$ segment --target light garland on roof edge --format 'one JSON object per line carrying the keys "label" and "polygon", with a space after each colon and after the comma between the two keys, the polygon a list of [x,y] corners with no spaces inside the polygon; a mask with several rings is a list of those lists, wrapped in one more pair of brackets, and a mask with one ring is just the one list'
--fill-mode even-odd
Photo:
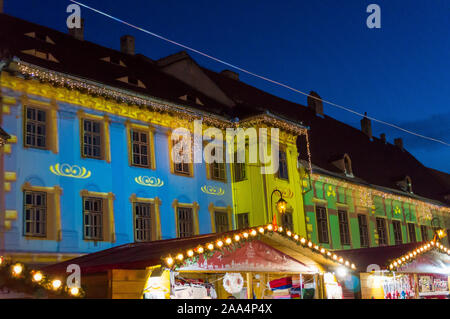
{"label": "light garland on roof edge", "polygon": [[17,285],[19,290],[23,290],[24,286],[33,289],[41,288],[52,294],[61,295],[78,298],[84,297],[84,291],[82,288],[72,287],[70,288],[66,285],[57,277],[51,278],[47,276],[42,272],[38,270],[29,269],[25,264],[8,260],[4,257],[0,255],[0,278],[4,278],[2,284],[12,289],[15,289],[9,285]]}
{"label": "light garland on roof edge", "polygon": [[421,246],[390,262],[388,268],[391,271],[395,271],[399,268],[411,262],[417,258],[422,254],[433,249],[437,249],[442,252],[450,255],[450,249],[441,244],[437,239],[433,239],[433,240],[428,242]]}
{"label": "light garland on roof edge", "polygon": [[212,242],[194,247],[182,252],[180,251],[174,254],[168,255],[162,258],[163,264],[172,269],[182,266],[187,260],[190,260],[204,254],[210,254],[218,251],[222,251],[226,248],[239,243],[253,240],[258,236],[267,233],[277,233],[286,237],[298,244],[308,248],[315,253],[322,255],[324,257],[349,268],[355,271],[356,267],[355,264],[318,245],[307,239],[298,235],[287,229],[285,229],[281,226],[275,226],[269,223],[268,225],[255,227],[247,229],[229,236],[222,237]]}
{"label": "light garland on roof edge", "polygon": [[432,218],[431,210],[435,210],[445,212],[450,212],[450,207],[440,206],[434,204],[428,203],[405,196],[396,195],[384,192],[368,187],[344,181],[339,180],[334,178],[328,177],[315,173],[310,175],[313,180],[323,182],[337,186],[347,188],[359,192],[360,196],[360,204],[365,207],[373,208],[373,197],[378,196],[387,199],[395,200],[408,203],[417,206],[419,211],[418,212],[423,214],[428,220]]}

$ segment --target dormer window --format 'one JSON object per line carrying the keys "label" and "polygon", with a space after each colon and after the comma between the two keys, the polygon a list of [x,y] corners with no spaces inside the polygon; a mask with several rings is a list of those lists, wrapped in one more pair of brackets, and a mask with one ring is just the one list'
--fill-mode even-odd
{"label": "dormer window", "polygon": [[204,105],[199,98],[195,96],[190,94],[185,94],[187,95],[180,96],[179,99],[181,99],[181,100],[193,103],[200,105]]}
{"label": "dormer window", "polygon": [[124,67],[126,67],[126,65],[120,58],[113,56],[109,56],[107,57],[101,58],[100,60],[116,65]]}
{"label": "dormer window", "polygon": [[58,63],[60,62],[50,53],[35,49],[31,49],[29,50],[23,50],[22,53],[30,55],[46,60]]}
{"label": "dormer window", "polygon": [[333,166],[334,165],[342,171],[345,175],[349,177],[353,177],[354,176],[353,174],[351,160],[348,154],[344,154],[341,158],[332,162]]}
{"label": "dormer window", "polygon": [[145,84],[140,80],[133,76],[127,76],[125,77],[124,77],[116,79],[118,81],[119,81],[132,85],[143,88],[146,88]]}
{"label": "dormer window", "polygon": [[24,34],[24,35],[38,40],[44,42],[52,44],[56,44],[55,43],[51,38],[44,34],[39,32],[31,32]]}
{"label": "dormer window", "polygon": [[404,179],[397,182],[397,185],[404,191],[409,193],[413,193],[412,186],[412,181],[410,177],[406,175]]}

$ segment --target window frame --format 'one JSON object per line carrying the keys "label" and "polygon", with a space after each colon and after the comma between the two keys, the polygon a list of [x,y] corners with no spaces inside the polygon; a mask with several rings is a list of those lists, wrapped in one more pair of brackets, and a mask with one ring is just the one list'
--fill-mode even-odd
{"label": "window frame", "polygon": [[[422,242],[427,241],[428,241],[428,227],[425,225],[420,225],[421,235]],[[424,235],[425,232],[425,237]]]}
{"label": "window frame", "polygon": [[[114,205],[115,195],[111,192],[107,193],[97,192],[85,190],[81,190],[80,192],[82,207],[82,217],[83,229],[82,227],[84,241],[105,242],[109,242],[113,243],[116,242],[115,224],[114,217]],[[102,200],[102,239],[96,239],[86,238],[85,233],[85,222],[84,218],[85,216],[85,198],[94,198]]]}
{"label": "window frame", "polygon": [[[34,186],[29,182],[25,182],[22,186],[23,199],[22,206],[23,211],[22,222],[22,235],[27,239],[34,240],[38,240],[61,241],[62,237],[61,216],[61,202],[62,188],[57,185],[52,187]],[[25,221],[25,192],[38,192],[46,194],[46,232],[45,236],[39,236],[25,235],[24,231],[25,227],[24,221]]]}
{"label": "window frame", "polygon": [[[416,243],[417,241],[416,231],[416,227],[415,223],[407,223],[408,230],[409,242],[412,243]],[[411,226],[413,227],[411,230]],[[413,236],[410,235],[413,234]]]}
{"label": "window frame", "polygon": [[[340,240],[341,246],[350,246],[351,244],[351,238],[349,225],[349,221],[348,214],[347,210],[339,209],[338,209],[337,213],[338,217]],[[341,219],[341,216],[344,216],[344,220]]]}
{"label": "window frame", "polygon": [[[246,213],[238,213],[237,216],[237,229],[246,229],[250,227],[250,213],[248,212],[244,212]],[[246,225],[241,225],[241,221],[242,219],[246,219],[247,222]]]}
{"label": "window frame", "polygon": [[[24,237],[40,237],[44,238],[47,237],[47,201],[48,201],[46,192],[38,191],[26,190],[23,192],[24,196],[24,201],[23,228],[24,226],[23,233]],[[42,196],[44,200],[42,205],[38,205],[35,203],[36,196]],[[41,210],[40,215],[42,215],[39,221],[36,221],[36,210]],[[33,199],[33,203],[27,203],[27,197],[30,193]],[[31,209],[31,214],[33,217],[27,220],[27,211]],[[33,231],[27,232],[27,226],[30,222]],[[37,224],[40,224],[41,232],[35,231]]]}
{"label": "window frame", "polygon": [[[169,155],[170,172],[175,175],[189,177],[194,177],[193,152],[193,144],[194,146],[192,133],[190,133],[191,143],[191,153],[190,151],[191,161],[188,163],[175,163],[172,159],[172,150],[175,142],[171,137],[171,131],[167,131],[168,150],[169,152],[168,157]],[[177,170],[175,166],[182,164],[180,165],[185,165],[187,166],[189,171],[187,172]]]}
{"label": "window frame", "polygon": [[[50,151],[55,154],[57,154],[59,150],[58,141],[58,129],[57,118],[58,106],[55,99],[49,102],[45,102],[29,98],[26,94],[22,98],[22,126],[23,140],[22,144],[25,149],[29,149],[46,150]],[[35,145],[28,144],[26,140],[27,136],[27,109],[33,109],[45,112],[45,146],[43,147]]]}
{"label": "window frame", "polygon": [[179,208],[190,208],[192,209],[193,217],[193,234],[194,236],[199,234],[199,225],[198,216],[199,206],[197,202],[189,203],[181,203],[176,199],[172,202],[172,206],[174,210],[175,217],[176,235],[177,238],[183,238],[180,235],[178,211]]}
{"label": "window frame", "polygon": [[401,221],[399,220],[392,220],[392,224],[394,237],[394,243],[395,245],[399,245],[403,244],[403,237]]}
{"label": "window frame", "polygon": [[[282,227],[293,232],[294,230],[294,224],[293,211],[291,210],[286,210],[286,212],[280,215],[281,223]],[[291,216],[289,218],[285,217],[287,216]],[[288,219],[288,221],[285,220]]]}
{"label": "window frame", "polygon": [[[329,225],[327,208],[324,206],[316,205],[315,210],[316,219],[317,227],[317,238],[319,243],[324,244],[330,244],[330,239],[328,225]],[[318,211],[323,208],[323,212],[325,215],[325,217],[321,216],[319,221],[319,216]],[[326,229],[326,239],[321,237],[325,234],[323,227],[324,225]]]}
{"label": "window frame", "polygon": [[216,225],[216,212],[224,213],[227,215],[228,225],[228,231],[230,231],[233,229],[232,210],[231,206],[225,206],[227,207],[220,206],[216,206],[212,203],[210,203],[208,207],[208,210],[210,214],[211,222],[211,229],[212,233],[216,233],[217,232]]}
{"label": "window frame", "polygon": [[161,226],[160,209],[162,202],[160,198],[158,197],[151,198],[137,197],[134,192],[129,199],[131,204],[133,223],[133,227],[134,241],[137,242],[136,238],[135,219],[136,221],[135,208],[135,204],[140,203],[153,205],[154,209],[153,211],[154,217],[152,238],[151,241],[162,240],[161,231]]}
{"label": "window frame", "polygon": [[[377,217],[376,220],[376,228],[378,236],[378,246],[384,246],[389,245],[389,240],[388,236],[387,223],[385,218]],[[381,229],[381,228],[378,222],[382,222],[383,229]],[[383,236],[381,236],[380,232],[380,228],[382,231]],[[381,238],[383,238],[383,243],[381,243]]]}
{"label": "window frame", "polygon": [[[103,160],[110,164],[111,161],[111,153],[110,138],[109,117],[106,115],[96,115],[84,112],[81,108],[77,113],[79,118],[80,142],[80,150],[81,158],[86,159]],[[98,122],[100,126],[100,157],[96,157],[85,154],[84,150],[85,142],[84,143],[85,131],[84,126],[85,120],[89,121]]]}
{"label": "window frame", "polygon": [[[89,197],[82,197],[83,207],[83,239],[90,241],[104,241],[104,230],[103,232],[104,224],[104,199],[102,198],[89,196]],[[95,203],[99,203],[100,207],[100,211],[95,211],[94,208],[87,210],[86,205],[87,202],[90,202],[92,206],[95,206]],[[97,236],[91,235],[87,235],[87,230],[89,229],[91,233],[97,229],[98,234]],[[86,219],[88,216],[91,221],[88,225],[86,222]],[[98,222],[94,223],[94,220]],[[98,219],[95,217],[99,217]]]}
{"label": "window frame", "polygon": [[[370,247],[370,244],[369,227],[367,215],[363,214],[358,214],[358,227],[360,235],[360,247],[362,247],[366,248]],[[364,221],[364,225],[362,225],[361,220],[362,217]],[[362,242],[366,240],[367,240],[367,244],[366,245]],[[366,230],[365,231],[365,233],[363,235],[362,229]]]}
{"label": "window frame", "polygon": [[[276,175],[278,179],[284,180],[285,181],[289,181],[289,177],[288,160],[288,156],[286,147],[280,147],[279,152],[279,165],[278,170]],[[282,176],[281,171],[281,167],[285,167],[284,168],[286,175],[287,176]],[[284,154],[284,158],[282,161],[282,157],[281,154]]]}
{"label": "window frame", "polygon": [[[154,170],[156,169],[155,144],[154,134],[155,128],[150,125],[143,125],[131,122],[127,120],[125,124],[127,132],[127,139],[128,151],[129,165],[135,167],[142,168],[146,168]],[[148,165],[143,165],[135,164],[133,156],[134,155],[133,144],[133,132],[143,133],[147,134],[147,155]]]}

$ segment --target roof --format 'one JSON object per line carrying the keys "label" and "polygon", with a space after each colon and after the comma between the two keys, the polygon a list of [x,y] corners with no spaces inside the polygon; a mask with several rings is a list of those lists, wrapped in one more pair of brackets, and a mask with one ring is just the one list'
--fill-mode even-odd
{"label": "roof", "polygon": [[[362,131],[326,115],[319,116],[309,107],[283,99],[258,89],[239,80],[233,79],[216,72],[203,68],[210,78],[231,98],[240,106],[235,107],[233,116],[247,116],[252,113],[268,110],[273,113],[281,115],[294,121],[301,122],[309,128],[309,138],[312,163],[316,166],[344,177],[346,175],[331,162],[347,153],[351,160],[353,173],[356,182],[360,179],[369,184],[377,185],[401,191],[396,183],[408,176],[412,179],[413,192],[418,195],[450,205],[450,198],[445,196],[449,194],[448,174],[434,172],[426,167],[406,150],[389,143],[385,143],[380,139],[374,136],[371,141]],[[303,136],[298,139],[300,159],[307,160],[306,142]],[[435,175],[446,175],[447,187],[443,180]],[[407,197],[410,193],[403,192]]]}
{"label": "roof", "polygon": [[[86,41],[75,39],[72,35],[65,33],[4,14],[0,14],[0,58],[7,58],[17,57],[22,61],[44,68],[98,82],[115,87],[132,91],[185,105],[202,110],[204,105],[208,105],[208,112],[220,113],[223,106],[204,94],[159,70],[154,61],[139,54],[131,55]],[[186,95],[198,97],[202,104],[183,100],[179,98]],[[38,57],[32,54],[34,50],[38,50],[40,55],[45,54],[48,59]],[[131,79],[135,84],[126,83]]]}
{"label": "roof", "polygon": [[[174,266],[173,262],[184,268],[185,257],[178,261],[177,256],[200,246],[204,247],[204,252],[197,252],[199,256],[210,251],[214,253],[220,251],[226,254],[230,252],[226,245],[233,245],[235,236],[239,236],[239,240],[235,247],[242,248],[247,242],[255,240],[259,242],[259,247],[266,246],[275,254],[282,255],[308,268],[317,270],[333,269],[344,266],[355,269],[355,265],[350,260],[342,259],[340,255],[330,252],[286,229],[276,228],[272,225],[254,227],[244,230],[235,230],[223,233],[216,233],[183,238],[169,239],[150,242],[131,243],[92,253],[56,264],[46,266],[42,268],[42,272],[57,274],[65,273],[68,265],[73,264],[79,265],[82,273],[97,273],[115,269],[141,269],[167,263],[167,258],[174,260],[169,266]],[[222,242],[221,246],[217,246],[220,240]],[[212,243],[212,250],[208,247]]]}
{"label": "roof", "polygon": [[[448,174],[427,168],[406,150],[382,141],[375,137],[370,140],[362,131],[328,116],[317,116],[311,108],[283,99],[233,78],[205,68],[200,68],[237,106],[229,107],[219,102],[208,94],[163,72],[161,68],[185,59],[191,59],[187,53],[181,52],[156,61],[139,54],[130,55],[86,41],[80,41],[68,34],[0,13],[0,58],[16,56],[21,60],[40,67],[144,94],[223,116],[229,119],[237,117],[243,119],[269,111],[273,115],[298,123],[302,123],[310,128],[309,138],[312,162],[316,166],[342,177],[346,177],[332,162],[337,157],[347,153],[351,160],[355,182],[363,181],[367,183],[401,191],[396,183],[407,176],[411,177],[414,194],[450,205]],[[304,137],[299,137],[298,142],[301,159],[308,160]],[[51,60],[47,60],[30,54],[30,50],[36,50],[51,55]],[[201,103],[191,99],[181,100],[181,96],[197,97]],[[126,78],[137,81],[138,85],[123,82]],[[116,63],[106,62],[105,58],[113,59]],[[411,194],[403,192],[407,196]]]}
{"label": "roof", "polygon": [[[380,267],[379,270],[385,270],[389,269],[392,262],[400,260],[402,257],[411,256],[414,251],[418,251],[410,261],[405,263],[406,259],[403,260],[402,266],[398,265],[394,270],[401,272],[421,272],[433,272],[441,270],[443,265],[448,267],[450,260],[450,250],[439,242],[417,242],[398,245],[354,249],[335,251],[340,255],[355,262],[356,270],[360,272],[368,272],[375,270],[374,267]],[[420,252],[420,250],[428,245],[428,247]],[[410,262],[414,260],[416,262]],[[422,270],[427,269],[426,271]]]}

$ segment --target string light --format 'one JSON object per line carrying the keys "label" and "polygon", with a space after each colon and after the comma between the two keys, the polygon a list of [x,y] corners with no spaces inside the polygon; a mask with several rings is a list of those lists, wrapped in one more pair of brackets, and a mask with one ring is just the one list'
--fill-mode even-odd
{"label": "string light", "polygon": [[73,296],[78,296],[80,291],[79,292],[79,288],[75,287],[74,287],[70,289],[70,294]]}
{"label": "string light", "polygon": [[[251,240],[249,234],[254,237],[259,234],[263,235],[265,229],[273,229],[286,238],[295,241],[299,240],[304,246],[306,242],[305,238],[298,235],[287,229],[280,231],[280,227],[277,228],[270,224],[264,227],[260,226],[252,228],[234,235],[233,238],[236,244],[242,240]],[[307,246],[313,251],[319,254],[321,254],[342,264],[352,269],[356,269],[355,264],[343,260],[343,258],[331,253],[324,248],[314,244],[312,241],[308,241]],[[225,244],[229,245],[233,244],[233,240],[229,237],[217,239],[216,244],[210,243],[206,244],[206,248],[212,253],[215,249],[220,249]],[[183,254],[179,254],[173,259],[170,255],[162,259],[169,268],[176,266],[176,262],[180,265],[184,258]],[[203,246],[198,246],[196,250],[199,255],[205,253]],[[187,257],[191,259],[194,255],[194,249],[187,250]]]}
{"label": "string light", "polygon": [[18,280],[21,286],[28,286],[32,289],[36,289],[36,287],[41,287],[41,288],[50,292],[59,294],[64,293],[69,296],[76,297],[84,297],[84,292],[81,288],[77,288],[78,290],[76,294],[73,294],[67,286],[63,289],[63,283],[60,279],[48,280],[48,276],[45,276],[43,272],[39,271],[40,270],[29,269],[27,265],[21,263],[13,262],[9,259],[6,259],[2,256],[0,256],[0,272],[7,275],[10,274],[10,279],[6,281],[11,284],[14,282],[11,280]]}
{"label": "string light", "polygon": [[422,246],[415,249],[398,258],[392,262],[388,265],[389,270],[395,270],[402,265],[406,265],[406,264],[411,262],[422,254],[427,252],[429,250],[436,249],[434,250],[439,250],[444,253],[449,253],[450,251],[450,250],[440,243],[434,240],[431,241],[422,245]]}

